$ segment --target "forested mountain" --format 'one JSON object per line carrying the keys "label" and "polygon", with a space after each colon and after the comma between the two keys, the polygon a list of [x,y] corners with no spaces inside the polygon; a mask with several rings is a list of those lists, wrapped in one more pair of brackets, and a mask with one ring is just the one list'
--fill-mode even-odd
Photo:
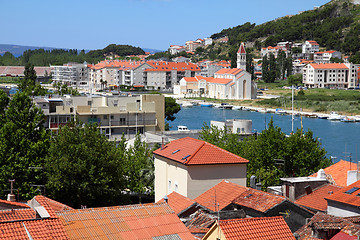
{"label": "forested mountain", "polygon": [[334,0],[316,9],[307,11],[296,15],[283,17],[265,23],[260,25],[256,25],[248,22],[244,24],[231,28],[225,29],[218,33],[213,34],[211,37],[215,39],[225,36],[229,36],[229,42],[222,47],[227,49],[228,55],[231,59],[235,54],[241,42],[253,42],[255,50],[268,46],[274,46],[277,42],[286,41],[301,42],[305,40],[316,40],[321,46],[329,50],[332,49],[340,51],[345,54],[354,55],[358,53],[360,49],[360,5],[354,3],[350,0]]}
{"label": "forested mountain", "polygon": [[22,55],[18,57],[16,57],[12,54],[10,52],[6,52],[3,56],[0,56],[0,65],[6,66],[25,65],[26,63],[30,63],[36,66],[62,65],[62,64],[70,62],[74,62],[83,63],[81,62],[96,63],[104,59],[106,56],[115,55],[122,57],[129,55],[136,55],[145,53],[141,48],[128,45],[121,45],[111,44],[103,49],[90,51],[86,54],[84,50],[79,51],[75,49],[63,50],[65,49],[56,49],[48,50],[40,49],[28,50],[24,51]]}

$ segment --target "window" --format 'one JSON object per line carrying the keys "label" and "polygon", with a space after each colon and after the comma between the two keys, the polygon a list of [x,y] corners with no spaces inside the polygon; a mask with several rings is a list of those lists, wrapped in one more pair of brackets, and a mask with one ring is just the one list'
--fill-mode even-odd
{"label": "window", "polygon": [[177,192],[178,192],[178,185],[179,184],[175,183],[175,187],[174,191]]}
{"label": "window", "polygon": [[112,119],[114,119],[114,116],[112,115],[109,117]]}
{"label": "window", "polygon": [[345,192],[345,193],[350,194],[351,194],[360,189],[360,188],[356,187],[354,187],[352,188]]}
{"label": "window", "polygon": [[170,194],[171,192],[171,187],[172,183],[170,179],[168,182],[168,190]]}
{"label": "window", "polygon": [[108,118],[106,114],[105,116],[104,114],[103,119],[107,119]]}
{"label": "window", "polygon": [[93,101],[88,101],[88,106],[91,106],[92,102]]}

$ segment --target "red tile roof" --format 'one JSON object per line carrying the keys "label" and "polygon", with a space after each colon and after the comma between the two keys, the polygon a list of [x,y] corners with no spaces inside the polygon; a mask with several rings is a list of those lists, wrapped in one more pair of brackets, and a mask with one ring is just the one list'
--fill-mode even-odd
{"label": "red tile roof", "polygon": [[23,208],[30,208],[29,206],[23,203],[18,202],[14,202],[5,200],[1,200],[0,198],[0,205],[4,207],[1,208],[5,209],[4,206],[8,206],[8,209]]}
{"label": "red tile roof", "polygon": [[57,211],[63,211],[70,210],[74,210],[74,209],[66,205],[51,199],[41,195],[37,195],[39,196],[36,196],[31,200],[29,202],[31,205],[31,202],[35,200],[37,202],[42,206],[44,207],[51,217],[57,217],[55,213]]}
{"label": "red tile roof", "polygon": [[[195,201],[180,194],[176,192],[172,192],[171,194],[167,195],[168,199],[168,204],[175,213],[178,214],[195,204]],[[163,198],[156,203],[162,203],[166,201]]]}
{"label": "red tile roof", "polygon": [[233,200],[233,203],[249,208],[253,209],[257,211],[265,213],[266,212],[286,200],[285,197],[278,195],[273,194],[250,188],[247,188],[247,190],[240,194],[237,198]]}
{"label": "red tile roof", "polygon": [[162,148],[157,149],[153,153],[157,155],[161,156],[186,165],[203,165],[226,164],[247,164],[249,161],[241,157],[227,151],[216,146],[201,140],[195,139],[190,137],[186,137],[181,139],[175,140],[169,143]]}
{"label": "red tile roof", "polygon": [[57,213],[62,222],[67,233],[71,239],[131,239],[136,239],[151,240],[155,237],[159,237],[169,235],[176,235],[184,240],[189,239],[194,239],[191,233],[175,214],[167,204],[163,203],[161,204],[129,205],[129,206],[110,207],[86,209],[59,212]]}
{"label": "red tile roof", "polygon": [[225,85],[230,83],[234,80],[231,79],[221,78],[213,78],[208,80],[209,83],[220,84],[225,84]]}
{"label": "red tile roof", "polygon": [[34,240],[66,240],[70,239],[66,233],[64,229],[60,220],[58,219],[40,219],[36,220],[0,223],[0,240],[13,240],[26,239],[30,239],[30,235]]}
{"label": "red tile roof", "polygon": [[0,210],[0,222],[3,222],[20,220],[35,219],[36,217],[36,212],[32,209],[14,209],[12,210]]}
{"label": "red tile roof", "polygon": [[236,68],[226,69],[228,68],[224,68],[219,70],[214,74],[220,74],[218,75],[223,74],[221,75],[225,74],[236,75],[243,71],[242,69]]}
{"label": "red tile roof", "polygon": [[[336,185],[344,187],[348,186],[347,185],[347,172],[350,170],[355,170],[357,169],[357,165],[356,163],[352,163],[348,161],[342,160],[340,160],[340,161],[324,169],[326,175],[331,178],[329,180]],[[308,177],[317,177],[317,173],[313,174]]]}
{"label": "red tile roof", "polygon": [[96,70],[106,68],[117,68],[120,70],[128,70],[137,68],[139,66],[145,62],[143,61],[139,61],[121,60],[104,60],[106,61],[102,61],[96,64],[91,66],[91,68]]}
{"label": "red tile roof", "polygon": [[357,240],[358,238],[359,237],[355,235],[351,236],[348,234],[341,231],[340,232],[330,239],[331,240]]}
{"label": "red tile roof", "polygon": [[242,44],[241,42],[240,48],[239,46],[238,53],[240,53],[242,54],[246,53],[245,47],[243,42]]}
{"label": "red tile roof", "polygon": [[250,218],[246,218],[226,220],[220,220],[219,224],[221,230],[225,236],[226,240],[251,240],[255,239],[260,240],[296,240],[292,233],[282,216],[278,216],[276,217],[268,217]]}
{"label": "red tile roof", "polygon": [[202,206],[214,212],[221,210],[231,204],[234,199],[244,192],[248,190],[249,189],[243,186],[223,180],[221,182],[205,192],[196,198],[194,200]]}
{"label": "red tile roof", "polygon": [[199,209],[199,210],[192,215],[190,221],[186,222],[185,224],[188,229],[193,233],[206,233],[214,223],[216,221],[217,217],[213,215]]}
{"label": "red tile roof", "polygon": [[345,64],[341,63],[322,63],[318,64],[314,63],[311,63],[310,66],[311,66],[315,69],[349,69]]}
{"label": "red tile roof", "polygon": [[[199,67],[196,65],[192,63],[178,62],[174,62],[156,61],[150,61],[146,62],[155,70],[151,70],[149,71],[153,71],[157,70],[158,71],[169,71],[173,70],[180,71],[201,71]],[[147,72],[149,69],[146,69]]]}
{"label": "red tile roof", "polygon": [[314,45],[319,45],[316,41],[310,40],[308,40],[309,44]]}
{"label": "red tile roof", "polygon": [[[360,180],[340,190],[333,194],[326,197],[325,199],[329,200],[343,203],[355,206],[360,207]],[[346,192],[350,190],[352,191],[348,193]]]}
{"label": "red tile roof", "polygon": [[305,195],[299,198],[294,202],[297,204],[314,210],[326,212],[327,208],[327,202],[325,198],[338,191],[342,189],[342,187],[334,185],[328,184],[327,185],[321,186],[313,191],[311,194]]}

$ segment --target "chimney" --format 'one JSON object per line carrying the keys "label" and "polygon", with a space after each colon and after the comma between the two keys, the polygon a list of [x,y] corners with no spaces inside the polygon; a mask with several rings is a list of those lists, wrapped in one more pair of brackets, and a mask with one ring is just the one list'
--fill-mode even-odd
{"label": "chimney", "polygon": [[256,189],[256,176],[254,175],[253,174],[250,178],[250,187],[254,189]]}
{"label": "chimney", "polygon": [[164,200],[167,204],[168,202],[168,196],[166,194],[164,197]]}
{"label": "chimney", "polygon": [[7,197],[7,201],[15,202],[16,201],[15,196],[13,193],[13,184],[15,181],[15,179],[11,179],[13,180],[9,180],[10,184],[11,184],[10,191],[10,192]]}

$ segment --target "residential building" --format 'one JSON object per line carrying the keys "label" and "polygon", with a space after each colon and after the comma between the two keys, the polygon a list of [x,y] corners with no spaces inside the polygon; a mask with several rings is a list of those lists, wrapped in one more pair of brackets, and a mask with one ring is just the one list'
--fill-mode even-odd
{"label": "residential building", "polygon": [[164,96],[160,95],[141,95],[132,97],[114,96],[109,97],[101,96],[80,96],[52,98],[35,98],[34,101],[38,107],[42,109],[45,115],[45,127],[51,130],[57,131],[61,125],[64,125],[76,118],[84,123],[98,123],[100,131],[111,139],[116,138],[121,138],[122,134],[129,136],[130,134],[143,133],[147,131],[164,131],[165,127],[164,118]]}
{"label": "residential building", "polygon": [[213,214],[219,215],[221,219],[252,217],[263,217],[284,216],[285,220],[292,231],[296,231],[306,223],[306,219],[312,217],[313,213],[293,203],[283,196],[276,195],[271,193],[265,192],[226,181],[223,181],[218,184],[194,199],[198,204],[209,212]]}
{"label": "residential building", "polygon": [[312,189],[305,194],[299,197],[295,202],[295,203],[304,207],[314,212],[322,212],[326,213],[327,211],[327,201],[324,199],[326,198],[333,194],[342,189],[342,187],[330,184],[326,184],[314,189]]}
{"label": "residential building", "polygon": [[319,212],[310,219],[306,225],[305,225],[294,234],[298,240],[322,239],[339,240],[341,239],[346,240],[354,240],[359,239],[360,235],[360,224],[359,217],[340,217],[329,215]]}
{"label": "residential building", "polygon": [[[23,66],[0,66],[0,77],[24,77],[24,73],[25,67]],[[35,66],[34,69],[36,73],[37,77],[37,81],[40,82],[48,81],[50,79],[51,73],[51,68],[49,67],[39,67]]]}
{"label": "residential building", "polygon": [[210,45],[213,43],[213,39],[211,38],[204,38],[204,44],[205,46]]}
{"label": "residential building", "polygon": [[357,72],[358,68],[356,65],[349,63],[325,63],[319,64],[313,63],[315,64],[308,64],[303,70],[303,82],[305,87],[312,88],[343,88],[348,89],[355,88],[357,84]]}
{"label": "residential building", "polygon": [[226,130],[234,134],[242,135],[243,136],[251,136],[255,134],[252,131],[252,120],[236,119],[230,119],[232,120],[220,121],[213,121],[213,119],[210,123],[210,125],[216,127],[221,130],[224,130],[226,127]]}
{"label": "residential building", "polygon": [[295,74],[303,74],[303,70],[306,65],[314,62],[312,60],[300,59],[295,59],[293,62],[293,66],[292,73]]}
{"label": "residential building", "polygon": [[338,58],[340,60],[342,59],[342,55],[341,52],[336,51],[332,50],[328,51],[322,52],[318,52],[314,53],[314,62],[317,63],[330,63],[331,58]]}
{"label": "residential building", "polygon": [[315,41],[311,40],[307,40],[302,46],[302,53],[305,54],[313,54],[317,52],[319,52],[319,44]]}
{"label": "residential building", "polygon": [[[360,179],[355,178],[354,180],[351,175],[357,175],[357,171],[358,167],[356,163],[351,162],[343,160],[341,160],[336,163],[335,163],[328,167],[323,170],[325,175],[325,177],[331,184],[343,187],[345,187],[355,182]],[[317,177],[319,173],[315,173],[309,176],[310,177]]]}
{"label": "residential building", "polygon": [[175,55],[181,52],[186,51],[186,48],[184,46],[174,45],[170,45],[169,49],[168,50],[171,55]]}
{"label": "residential building", "polygon": [[360,216],[360,181],[358,181],[344,188],[325,198],[327,201],[328,206],[327,209],[327,213],[334,216],[343,217]]}
{"label": "residential building", "polygon": [[270,217],[248,218],[237,219],[221,220],[214,224],[211,228],[202,239],[205,240],[222,240],[245,239],[255,239],[278,240],[296,240],[292,233],[290,229],[284,220],[284,218],[280,216],[275,217]]}
{"label": "residential building", "polygon": [[146,68],[144,71],[144,75],[146,78],[146,85],[148,89],[159,90],[169,90],[167,91],[173,90],[173,86],[179,83],[180,80],[185,77],[194,77],[196,73],[198,73],[201,71],[199,67],[192,63],[186,63],[182,62],[176,63],[177,62],[154,61],[150,61],[146,63],[152,68]]}
{"label": "residential building", "polygon": [[237,67],[238,69],[242,69],[246,71],[247,70],[246,67],[246,52],[244,43],[241,43],[241,44],[237,52]]}
{"label": "residential building", "polygon": [[246,171],[248,160],[226,151],[216,146],[201,140],[186,137],[186,138],[175,140],[160,148],[153,152],[154,156],[155,174],[155,201],[157,201],[173,191],[177,192],[185,196],[193,199],[203,192],[219,183],[224,179],[234,182],[246,187]]}
{"label": "residential building", "polygon": [[185,44],[186,51],[191,52],[195,52],[196,48],[204,46],[203,45],[203,44],[201,40],[201,39],[196,40],[198,41],[187,41]]}
{"label": "residential building", "polygon": [[57,83],[64,84],[68,86],[68,87],[85,89],[89,89],[90,87],[89,76],[88,78],[89,70],[89,66],[86,62],[82,64],[78,63],[68,63],[61,66],[59,66],[51,65],[52,80]]}
{"label": "residential building", "polygon": [[288,52],[287,48],[282,46],[275,46],[277,47],[267,46],[269,47],[263,48],[261,50],[261,55],[262,57],[267,56],[268,58],[270,54],[273,54],[275,58],[277,58],[280,51],[284,51],[286,54],[287,57]]}

